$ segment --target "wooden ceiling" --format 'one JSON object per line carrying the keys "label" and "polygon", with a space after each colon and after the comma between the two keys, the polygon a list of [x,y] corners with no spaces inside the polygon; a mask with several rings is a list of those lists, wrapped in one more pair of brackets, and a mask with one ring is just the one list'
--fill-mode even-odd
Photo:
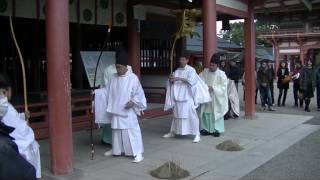
{"label": "wooden ceiling", "polygon": [[283,13],[295,11],[310,11],[319,10],[320,8],[320,0],[263,0],[265,1],[260,1],[260,3],[255,5],[255,7],[254,8],[256,13],[268,13],[283,12]]}

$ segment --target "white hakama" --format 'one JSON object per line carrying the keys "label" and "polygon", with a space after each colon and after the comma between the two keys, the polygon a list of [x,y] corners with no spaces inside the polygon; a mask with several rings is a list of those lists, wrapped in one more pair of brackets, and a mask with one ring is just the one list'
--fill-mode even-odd
{"label": "white hakama", "polygon": [[137,128],[125,129],[114,129],[112,133],[112,138],[113,136],[112,142],[113,148],[112,150],[114,155],[120,155],[123,153],[128,156],[136,156],[143,153],[144,150],[142,140],[141,131],[139,126],[135,127]]}
{"label": "white hakama", "polygon": [[36,170],[36,176],[37,178],[41,178],[41,165],[40,156],[39,145],[35,139],[34,133],[32,129],[30,128],[25,120],[25,116],[22,112],[21,114],[16,111],[12,105],[8,102],[7,98],[1,98],[1,100],[0,105],[2,110],[6,109],[5,113],[0,117],[2,117],[1,121],[6,125],[15,128],[15,129],[10,135],[14,140],[18,148],[19,152],[29,163],[33,165]]}
{"label": "white hakama", "polygon": [[[197,115],[196,109],[193,104],[193,100],[188,100],[191,102],[176,102],[175,107],[173,111],[174,117],[172,121],[172,123],[170,131],[174,133],[174,134],[183,135],[198,135],[199,133],[199,119]],[[185,116],[180,116],[183,114]]]}

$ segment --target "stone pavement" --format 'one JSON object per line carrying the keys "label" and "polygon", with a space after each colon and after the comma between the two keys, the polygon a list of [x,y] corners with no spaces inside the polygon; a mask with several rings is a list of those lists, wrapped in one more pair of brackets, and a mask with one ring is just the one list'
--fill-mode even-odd
{"label": "stone pavement", "polygon": [[[304,123],[312,118],[312,116],[290,115],[263,113],[257,113],[256,120],[244,120],[242,117],[237,120],[230,120],[226,121],[226,133],[218,138],[210,137],[202,137],[202,141],[197,144],[192,143],[192,137],[181,137],[170,139],[164,139],[160,137],[169,130],[171,118],[170,116],[144,120],[141,124],[145,149],[145,160],[138,164],[131,163],[131,159],[126,157],[104,157],[103,153],[111,147],[100,144],[99,131],[95,131],[95,145],[96,151],[95,160],[90,160],[90,148],[89,133],[84,131],[82,132],[74,133],[74,171],[73,175],[67,176],[53,176],[49,170],[50,164],[49,148],[47,140],[40,141],[43,170],[43,179],[54,180],[72,179],[83,180],[124,180],[128,179],[132,180],[153,179],[148,172],[168,161],[175,161],[192,174],[187,179],[229,180],[241,178],[277,155],[308,135],[320,128],[319,126]],[[225,152],[214,149],[217,144],[228,139],[237,140],[245,149],[240,152]]]}

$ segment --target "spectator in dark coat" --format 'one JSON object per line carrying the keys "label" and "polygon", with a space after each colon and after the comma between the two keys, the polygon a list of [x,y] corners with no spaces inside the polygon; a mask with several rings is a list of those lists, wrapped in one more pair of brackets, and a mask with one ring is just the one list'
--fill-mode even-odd
{"label": "spectator in dark coat", "polygon": [[298,104],[298,101],[300,101],[300,107],[304,106],[303,105],[303,99],[301,98],[299,98],[299,92],[301,95],[300,82],[301,76],[300,72],[302,67],[301,62],[302,61],[297,61],[296,60],[295,67],[292,73],[293,87],[294,103],[294,104],[297,108]]}
{"label": "spectator in dark coat", "polygon": [[319,112],[320,110],[320,67],[318,67],[316,71],[316,82],[317,96],[317,106]]}
{"label": "spectator in dark coat", "polygon": [[272,103],[273,105],[275,101],[274,98],[274,87],[275,71],[273,66],[273,62],[271,61],[268,62],[269,71],[271,75],[270,87],[271,95]]}
{"label": "spectator in dark coat", "polygon": [[[278,80],[277,84],[279,91],[278,102],[278,106],[281,106],[279,105],[285,106],[287,94],[288,88],[289,90],[289,82],[291,81],[286,81],[286,79],[289,75],[289,69],[287,67],[287,63],[285,61],[281,61],[280,64],[280,66],[277,72],[277,76]],[[283,95],[283,100],[282,98]],[[281,102],[282,99],[282,104]]]}
{"label": "spectator in dark coat", "polygon": [[259,86],[260,94],[262,98],[262,106],[264,109],[265,111],[266,107],[266,103],[268,105],[268,109],[269,111],[273,111],[272,106],[272,100],[271,96],[270,83],[272,80],[272,76],[267,65],[267,61],[263,61],[259,70],[257,73],[257,78]]}
{"label": "spectator in dark coat", "polygon": [[6,126],[4,123],[0,122],[0,158],[1,156],[0,165],[0,179],[3,180],[35,180],[36,178],[36,171],[34,167],[19,154],[17,145],[13,142],[12,138],[8,135],[12,132],[13,132],[14,128]]}
{"label": "spectator in dark coat", "polygon": [[305,110],[306,112],[310,112],[310,108],[309,107],[311,100],[314,96],[314,92],[316,84],[316,73],[314,68],[313,67],[313,62],[309,59],[307,62],[307,66],[302,69],[301,72],[301,78],[300,83],[303,96],[305,103]]}
{"label": "spectator in dark coat", "polygon": [[240,69],[237,65],[235,61],[230,61],[230,66],[228,78],[234,81],[234,82],[236,86],[237,91],[238,89],[238,85],[241,74]]}

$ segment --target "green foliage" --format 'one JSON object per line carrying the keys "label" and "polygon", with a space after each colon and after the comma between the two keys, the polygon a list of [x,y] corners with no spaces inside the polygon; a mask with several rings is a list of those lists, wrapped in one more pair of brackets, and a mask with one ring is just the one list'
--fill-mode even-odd
{"label": "green foliage", "polygon": [[195,30],[196,22],[196,18],[201,15],[201,12],[199,10],[195,9],[179,9],[171,11],[171,15],[172,14],[176,16],[177,23],[177,27],[179,27],[179,30],[174,34],[175,39],[179,39],[185,37],[191,38],[194,36],[200,36]]}
{"label": "green foliage", "polygon": [[[231,28],[231,30],[227,32],[227,33],[223,35],[223,39],[229,40],[239,45],[244,45],[244,22],[238,22],[230,24]],[[255,23],[256,43],[258,45],[262,45],[266,47],[270,47],[271,45],[260,38],[258,37],[264,32],[270,32],[275,30],[279,28],[278,27],[276,24],[272,24],[266,23],[260,21],[256,21]]]}

